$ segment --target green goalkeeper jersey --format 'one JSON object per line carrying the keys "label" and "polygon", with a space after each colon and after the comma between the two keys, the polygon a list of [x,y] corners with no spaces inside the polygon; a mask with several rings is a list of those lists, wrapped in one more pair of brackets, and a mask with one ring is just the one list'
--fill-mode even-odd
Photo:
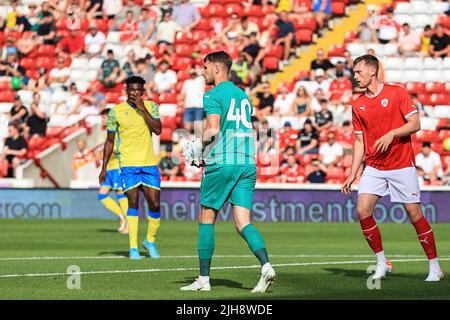
{"label": "green goalkeeper jersey", "polygon": [[205,163],[206,167],[217,166],[255,166],[255,148],[254,131],[252,125],[251,116],[253,112],[253,107],[247,94],[242,90],[229,81],[221,83],[204,94],[203,99],[203,104],[206,116],[214,114],[220,115],[220,133],[213,142],[207,146],[204,153]]}

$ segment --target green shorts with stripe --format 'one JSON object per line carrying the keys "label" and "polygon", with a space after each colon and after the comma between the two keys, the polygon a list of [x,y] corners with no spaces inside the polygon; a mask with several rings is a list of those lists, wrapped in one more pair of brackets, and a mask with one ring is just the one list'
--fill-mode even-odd
{"label": "green shorts with stripe", "polygon": [[200,193],[200,202],[202,206],[220,210],[226,201],[227,202],[251,210],[253,200],[256,181],[256,166],[215,166],[213,167],[207,167],[204,173],[201,184]]}

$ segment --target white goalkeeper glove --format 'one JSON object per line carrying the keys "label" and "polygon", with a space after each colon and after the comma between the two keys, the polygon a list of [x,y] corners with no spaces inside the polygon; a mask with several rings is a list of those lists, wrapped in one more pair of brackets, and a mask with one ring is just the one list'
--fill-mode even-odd
{"label": "white goalkeeper glove", "polygon": [[197,138],[191,141],[187,140],[186,139],[183,143],[183,156],[185,160],[186,163],[199,167],[202,165],[203,159],[202,155],[203,151],[203,147],[200,138]]}

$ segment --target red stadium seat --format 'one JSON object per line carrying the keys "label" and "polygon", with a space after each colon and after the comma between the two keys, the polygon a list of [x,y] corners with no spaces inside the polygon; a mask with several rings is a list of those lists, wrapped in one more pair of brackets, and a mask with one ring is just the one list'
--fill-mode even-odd
{"label": "red stadium seat", "polygon": [[346,45],[344,44],[335,44],[337,45],[332,45],[329,51],[328,52],[328,56],[331,57],[341,57],[343,56],[346,49]]}
{"label": "red stadium seat", "polygon": [[195,28],[197,31],[200,30],[210,31],[211,29],[211,20],[207,19],[201,19],[198,24],[197,24]]}
{"label": "red stadium seat", "polygon": [[175,49],[175,53],[179,56],[187,57],[191,57],[192,55],[192,47],[186,44],[179,44]]}
{"label": "red stadium seat", "polygon": [[224,6],[220,4],[212,4],[207,7],[206,13],[208,17],[224,17],[228,16],[227,11],[226,11]]}
{"label": "red stadium seat", "polygon": [[450,29],[450,16],[443,14],[439,15],[437,18],[436,24],[437,23],[441,25],[445,28],[448,29]]}
{"label": "red stadium seat", "polygon": [[188,44],[192,43],[192,37],[187,33],[177,32],[176,37],[175,35],[175,40],[174,44],[176,45],[183,44]]}
{"label": "red stadium seat", "polygon": [[184,81],[190,78],[189,71],[187,70],[181,70],[177,73],[177,77],[178,81]]}
{"label": "red stadium seat", "polygon": [[423,93],[425,88],[425,84],[421,82],[415,82],[413,83],[407,83],[406,85],[406,89],[409,93],[420,94],[418,93]]}
{"label": "red stadium seat", "polygon": [[177,94],[175,93],[161,93],[159,96],[159,103],[176,104],[177,102]]}
{"label": "red stadium seat", "polygon": [[348,168],[351,167],[352,163],[353,156],[349,154],[348,154],[344,156],[342,160],[342,165],[344,168]]}
{"label": "red stadium seat", "polygon": [[0,177],[5,177],[7,174],[9,164],[7,160],[2,158],[0,158]]}
{"label": "red stadium seat", "polygon": [[12,102],[14,101],[15,91],[11,90],[1,90],[0,93],[0,102]]}
{"label": "red stadium seat", "polygon": [[303,165],[307,165],[311,163],[312,160],[317,159],[319,158],[319,154],[307,154],[302,156]]}
{"label": "red stadium seat", "polygon": [[194,30],[192,34],[192,41],[195,43],[197,43],[202,40],[206,38],[208,38],[208,32],[205,30]]}
{"label": "red stadium seat", "polygon": [[422,93],[423,94],[418,94],[418,100],[425,105],[429,105],[433,104],[431,100],[431,96],[430,94],[426,94]]}
{"label": "red stadium seat", "polygon": [[183,58],[179,57],[181,58],[176,59],[174,63],[171,67],[172,70],[177,71],[182,70],[186,70],[190,69],[191,65],[191,59],[189,58]]}
{"label": "red stadium seat", "polygon": [[426,130],[422,130],[418,132],[413,137],[414,142],[415,141],[420,142],[438,142],[439,140],[439,136],[437,131]]}
{"label": "red stadium seat", "polygon": [[175,120],[175,118],[171,117],[161,117],[161,119],[162,127],[165,128],[171,129],[173,130],[177,128],[177,124]]}
{"label": "red stadium seat", "polygon": [[436,105],[444,105],[449,103],[450,99],[450,95],[441,93],[443,94],[432,94],[430,100],[431,100],[431,104]]}
{"label": "red stadium seat", "polygon": [[116,103],[118,102],[121,95],[121,93],[113,92],[107,92],[105,96],[107,103]]}
{"label": "red stadium seat", "polygon": [[55,58],[45,57],[39,57],[36,62],[37,69],[38,68],[44,68],[48,71],[55,67]]}
{"label": "red stadium seat", "polygon": [[266,57],[276,57],[279,59],[281,59],[283,55],[283,47],[280,45],[273,45],[275,46],[271,46],[266,49]]}
{"label": "red stadium seat", "polygon": [[358,37],[358,33],[355,31],[348,31],[345,35],[345,37],[344,42],[346,43],[350,43],[355,41]]}
{"label": "red stadium seat", "polygon": [[275,57],[265,57],[263,60],[263,68],[264,68],[269,71],[278,71],[278,67],[279,59]]}
{"label": "red stadium seat", "polygon": [[228,4],[228,2],[225,7],[226,7],[226,12],[228,17],[229,16],[234,13],[238,15],[238,16],[242,16],[244,10],[242,5],[236,3],[232,4]]}
{"label": "red stadium seat", "polygon": [[331,5],[331,10],[333,15],[336,16],[344,16],[345,14],[345,12],[346,4],[341,2],[332,2]]}
{"label": "red stadium seat", "polygon": [[171,142],[172,138],[172,131],[174,131],[170,128],[167,128],[163,127],[162,130],[160,137],[160,140],[163,142]]}
{"label": "red stadium seat", "polygon": [[62,135],[63,131],[63,127],[55,126],[50,126],[52,127],[47,127],[46,132],[46,137],[51,138],[59,137]]}
{"label": "red stadium seat", "polygon": [[450,137],[450,130],[440,130],[438,136],[440,141],[446,140],[445,139]]}
{"label": "red stadium seat", "polygon": [[11,88],[11,86],[10,81],[0,81],[0,90],[10,90]]}
{"label": "red stadium seat", "polygon": [[446,83],[435,82],[425,83],[425,89],[427,93],[432,94],[443,94],[447,92]]}
{"label": "red stadium seat", "polygon": [[334,180],[338,181],[338,183],[344,182],[345,178],[344,169],[342,168],[332,166],[327,168],[327,172],[326,177],[327,181],[330,180]]}
{"label": "red stadium seat", "polygon": [[312,31],[309,29],[300,29],[295,32],[295,35],[297,43],[298,44],[308,44],[313,42],[313,31]]}
{"label": "red stadium seat", "polygon": [[36,69],[36,60],[31,58],[22,58],[20,61],[20,65],[27,70],[34,69]]}
{"label": "red stadium seat", "polygon": [[53,45],[47,45],[43,44],[45,45],[40,45],[38,48],[38,55],[41,56],[45,56],[52,57],[56,56],[56,51],[55,53],[56,47]]}
{"label": "red stadium seat", "polygon": [[247,8],[244,10],[244,14],[250,17],[259,17],[264,15],[264,14],[260,5],[252,5],[251,7]]}
{"label": "red stadium seat", "polygon": [[299,70],[296,75],[294,79],[294,81],[299,81],[307,79],[309,76],[309,71],[305,70]]}
{"label": "red stadium seat", "polygon": [[317,30],[317,21],[316,19],[311,17],[312,18],[305,18],[295,19],[293,20],[294,26],[294,27],[296,30],[301,29],[308,29],[314,32],[315,31]]}

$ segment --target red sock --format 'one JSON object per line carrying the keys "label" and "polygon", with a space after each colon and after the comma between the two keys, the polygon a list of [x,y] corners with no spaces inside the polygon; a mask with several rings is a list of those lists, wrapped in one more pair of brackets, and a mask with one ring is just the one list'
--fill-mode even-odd
{"label": "red sock", "polygon": [[434,234],[431,227],[423,215],[419,220],[412,224],[415,228],[420,242],[428,258],[428,259],[432,259],[437,258],[437,252],[435,243]]}
{"label": "red sock", "polygon": [[363,233],[369,245],[374,252],[374,253],[378,253],[382,251],[383,251],[383,249],[381,235],[380,231],[372,215],[370,217],[360,220],[361,227],[363,231]]}

